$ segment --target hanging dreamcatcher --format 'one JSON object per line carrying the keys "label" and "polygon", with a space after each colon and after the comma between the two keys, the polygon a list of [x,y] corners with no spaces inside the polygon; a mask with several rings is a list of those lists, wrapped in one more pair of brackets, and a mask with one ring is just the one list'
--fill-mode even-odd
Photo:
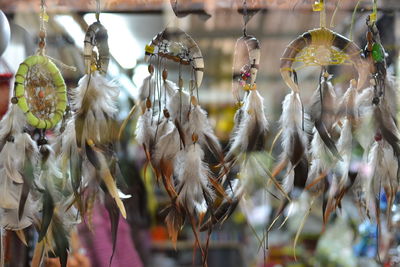
{"label": "hanging dreamcatcher", "polygon": [[263,104],[264,100],[257,89],[256,78],[259,67],[260,59],[260,45],[258,40],[253,36],[247,34],[246,30],[247,24],[258,10],[248,8],[248,2],[243,0],[243,8],[239,10],[243,17],[244,23],[243,36],[237,40],[235,47],[235,52],[233,62],[233,69],[232,92],[236,100],[237,110],[234,119],[234,125],[233,134],[230,141],[229,149],[224,159],[220,173],[221,182],[226,190],[223,196],[217,193],[216,208],[215,212],[202,227],[202,230],[210,229],[214,224],[222,224],[234,211],[246,190],[252,185],[251,181],[255,180],[255,176],[263,176],[267,174],[267,170],[258,170],[264,164],[259,163],[266,160],[260,158],[257,152],[263,152],[265,148],[265,142],[268,126],[268,122],[265,115]]}
{"label": "hanging dreamcatcher", "polygon": [[356,107],[360,117],[357,126],[357,135],[360,143],[364,151],[363,161],[372,168],[368,173],[362,173],[357,188],[360,195],[360,202],[364,204],[366,209],[366,214],[375,218],[378,224],[380,232],[380,202],[381,191],[384,192],[388,203],[387,208],[387,216],[386,218],[389,229],[391,225],[391,212],[395,197],[398,190],[400,153],[399,139],[400,135],[397,125],[396,116],[396,86],[393,80],[387,72],[386,57],[385,51],[381,43],[378,29],[376,25],[377,15],[377,1],[373,0],[373,12],[367,17],[367,32],[366,36],[367,44],[364,50],[365,59],[369,69],[369,86],[360,93],[356,99]]}
{"label": "hanging dreamcatcher", "polygon": [[[208,163],[209,159],[205,157],[210,151],[217,160],[223,161],[221,147],[207,118],[207,113],[200,105],[198,97],[198,91],[203,78],[204,63],[201,51],[193,39],[186,33],[179,29],[173,28],[168,28],[156,35],[146,48],[146,59],[149,64],[149,76],[145,78],[139,93],[139,104],[141,112],[136,129],[136,140],[144,149],[148,161],[151,165],[159,182],[163,184],[171,200],[170,206],[165,210],[167,228],[173,242],[177,241],[178,234],[187,218],[196,237],[197,244],[199,244],[198,233],[198,226],[202,221],[206,213],[210,211],[216,190],[223,191],[213,176]],[[169,80],[170,72],[166,69],[174,66],[178,68],[178,77],[177,84]],[[203,255],[205,260],[205,255],[201,245],[199,245]]]}
{"label": "hanging dreamcatcher", "polygon": [[[350,170],[352,147],[352,134],[354,130],[354,103],[357,92],[363,88],[367,78],[368,72],[360,48],[354,43],[345,37],[326,28],[325,23],[325,2],[321,0],[313,5],[313,10],[321,12],[321,23],[320,28],[308,31],[297,38],[288,45],[281,59],[280,71],[283,79],[292,91],[285,98],[282,104],[283,109],[280,121],[281,127],[281,140],[282,148],[281,161],[274,170],[272,175],[275,176],[284,170],[283,188],[291,199],[298,199],[299,193],[306,189],[312,194],[311,205],[318,196],[323,196],[324,222],[328,218],[331,208],[327,208],[327,197],[329,189],[341,187],[340,191],[328,194],[337,198],[337,203],[340,207],[340,201],[351,182],[354,182],[357,172]],[[318,88],[313,94],[310,108],[304,108],[300,96],[300,88],[297,78],[297,70],[309,66],[316,66],[321,68]],[[358,76],[358,81],[353,80],[342,99],[337,96],[331,81],[332,77],[328,72],[327,67],[331,65],[351,65],[356,69]],[[284,199],[277,213],[277,219],[288,203],[288,199]],[[300,226],[295,242],[295,244],[302,227]],[[341,136],[336,142],[333,136]],[[333,184],[329,185],[328,181],[332,181]]]}
{"label": "hanging dreamcatcher", "polygon": [[[353,42],[325,27],[325,10],[324,1],[319,1],[313,5],[314,11],[321,11],[321,27],[303,34],[289,44],[281,58],[281,73],[284,80],[292,91],[285,99],[282,105],[283,109],[281,118],[282,136],[282,160],[274,170],[273,177],[285,169],[283,187],[293,200],[298,198],[298,193],[306,189],[312,196],[309,210],[303,219],[295,239],[295,244],[314,200],[321,195],[323,199],[323,213],[324,225],[328,220],[331,212],[341,207],[341,201],[346,193],[353,187],[357,200],[370,217],[370,207],[374,207],[374,212],[379,224],[379,200],[378,196],[381,186],[387,195],[391,206],[398,186],[397,180],[399,152],[399,136],[395,121],[395,110],[393,102],[384,97],[386,93],[393,96],[394,92],[393,85],[387,77],[384,49],[380,42],[379,33],[376,27],[376,1],[374,1],[374,12],[368,18],[367,45],[364,52]],[[313,96],[310,109],[305,110],[300,97],[300,89],[294,64],[297,62],[301,63],[299,68],[307,66],[321,66],[319,85]],[[331,76],[327,71],[328,65],[353,65],[358,73],[358,80],[353,79],[342,97],[338,97],[331,82]],[[367,172],[352,167],[357,157],[354,152],[357,147],[364,150],[363,160],[372,168]],[[277,214],[278,218],[289,201],[284,200]]]}
{"label": "hanging dreamcatcher", "polygon": [[105,205],[110,217],[114,253],[116,242],[116,237],[120,214],[126,219],[126,212],[115,181],[120,175],[117,157],[114,150],[114,144],[116,140],[115,123],[115,117],[118,110],[116,106],[119,92],[118,86],[112,82],[108,81],[106,77],[110,57],[109,52],[107,31],[100,21],[100,4],[97,0],[96,22],[89,26],[85,36],[84,49],[85,74],[80,80],[77,88],[72,90],[71,99],[71,108],[66,119],[59,137],[60,152],[62,171],[70,177],[72,189],[74,194],[74,204],[87,219],[88,226],[91,227],[91,221],[92,209],[96,200],[100,199]]}
{"label": "hanging dreamcatcher", "polygon": [[45,24],[48,20],[44,1],[42,0],[40,17],[39,48],[37,53],[27,58],[19,67],[15,76],[14,92],[9,110],[0,123],[0,186],[2,193],[0,204],[0,224],[3,229],[16,231],[22,242],[26,242],[23,230],[33,224],[39,233],[38,241],[33,260],[33,265],[38,266],[43,259],[43,255],[52,250],[60,259],[62,266],[66,266],[67,256],[69,246],[68,233],[73,225],[77,223],[78,218],[74,209],[69,206],[71,199],[69,183],[60,171],[56,155],[53,149],[55,139],[46,137],[46,131],[56,131],[65,113],[67,102],[66,86],[59,70],[53,62],[45,53],[46,38]]}

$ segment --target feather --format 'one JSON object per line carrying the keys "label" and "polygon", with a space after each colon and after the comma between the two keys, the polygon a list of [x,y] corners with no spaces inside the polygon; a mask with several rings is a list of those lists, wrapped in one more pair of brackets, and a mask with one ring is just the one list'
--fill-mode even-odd
{"label": "feather", "polygon": [[176,204],[173,203],[164,210],[168,213],[166,214],[165,221],[167,226],[167,230],[171,239],[172,242],[176,250],[176,245],[179,231],[182,229],[184,222],[185,215],[184,210],[183,210],[176,205]]}
{"label": "feather", "polygon": [[374,140],[375,132],[376,127],[374,123],[374,110],[371,104],[373,96],[373,88],[366,88],[361,93],[357,94],[355,102],[356,114],[355,136],[358,141],[364,150],[368,150]]}
{"label": "feather", "polygon": [[176,165],[178,185],[178,195],[177,202],[181,205],[187,208],[188,212],[196,211],[199,213],[204,213],[206,208],[204,204],[208,198],[213,198],[214,194],[209,186],[208,179],[210,172],[207,165],[203,161],[204,153],[200,146],[193,143],[180,153],[177,165]]}
{"label": "feather", "polygon": [[167,160],[173,160],[180,149],[180,139],[179,134],[177,129],[171,121],[167,122],[172,125],[169,127],[169,131],[162,135],[158,141],[155,146],[153,159],[156,169],[159,165],[162,159]]}
{"label": "feather", "polygon": [[264,139],[267,132],[268,126],[268,122],[265,116],[263,103],[263,99],[257,90],[251,90],[247,97],[245,99],[245,104],[243,108],[243,114],[238,116],[239,125],[231,140],[231,146],[227,155],[226,156],[226,161],[232,161],[239,154],[243,152],[248,152],[260,150],[264,147]]}
{"label": "feather", "polygon": [[317,130],[314,127],[313,139],[311,143],[311,156],[312,160],[311,162],[310,171],[307,179],[306,188],[310,190],[314,193],[319,193],[322,188],[324,184],[321,180],[325,179],[332,166],[335,164],[335,159],[332,158],[330,150],[325,144]]}
{"label": "feather", "polygon": [[30,201],[29,202],[29,198],[26,204],[24,212],[24,216],[22,216],[20,220],[19,218],[18,211],[17,209],[0,209],[0,226],[7,230],[15,231],[24,229],[32,225],[33,219],[36,215],[37,216],[36,212],[38,212],[37,207],[38,203],[34,203]]}
{"label": "feather", "polygon": [[8,109],[8,111],[1,120],[0,123],[0,152],[5,144],[6,140],[8,137],[12,138],[14,134],[15,135],[23,132],[23,130],[26,124],[26,119],[24,114],[18,106],[14,104],[12,104]]}
{"label": "feather", "polygon": [[51,225],[52,235],[51,235],[54,242],[54,251],[57,256],[58,256],[60,263],[61,267],[66,267],[67,265],[68,256],[69,248],[69,243],[68,236],[69,234],[65,228],[64,223],[65,222],[62,222],[58,216],[54,216],[52,220]]}
{"label": "feather", "polygon": [[302,104],[298,93],[292,92],[286,96],[282,104],[282,114],[280,120],[282,131],[281,141],[282,145],[281,162],[284,163],[282,166],[286,164],[285,162],[289,161],[290,163],[288,167],[289,172],[285,177],[283,181],[283,186],[286,193],[291,193],[294,185],[304,188],[305,183],[308,175],[308,165],[306,152],[308,147],[308,138],[307,134],[304,130],[304,121]]}
{"label": "feather", "polygon": [[370,169],[366,176],[363,180],[362,187],[366,197],[366,203],[374,205],[381,186],[384,188],[387,194],[388,202],[388,209],[389,213],[394,200],[398,185],[397,175],[398,169],[398,161],[390,144],[388,144],[385,140],[375,141],[369,152],[367,162]]}
{"label": "feather", "polygon": [[187,116],[189,115],[190,107],[190,97],[188,93],[182,90],[177,90],[172,96],[168,102],[167,107],[168,110],[170,114],[172,121],[177,122],[183,127],[185,126],[184,124],[188,121]]}
{"label": "feather", "polygon": [[73,90],[71,103],[74,110],[76,110],[75,117],[75,127],[77,144],[80,148],[85,141],[90,139],[97,143],[106,144],[116,139],[111,130],[111,122],[118,110],[116,104],[119,93],[119,89],[114,83],[107,81],[105,77],[101,75],[98,71],[96,71],[90,75],[86,75],[78,82],[78,87]]}
{"label": "feather", "polygon": [[[200,107],[200,105],[195,104],[191,110],[189,115],[186,132],[189,132],[188,136],[192,139],[193,133],[197,136],[199,144],[200,144],[204,147],[208,148],[214,155],[218,160],[223,160],[222,149],[216,136],[215,135],[213,130],[207,118],[207,112]],[[191,101],[196,103],[197,101]],[[190,143],[190,139],[187,143]]]}
{"label": "feather", "polygon": [[171,98],[178,90],[179,89],[177,85],[173,82],[169,80],[164,80],[164,83],[163,83],[167,100],[167,104]]}
{"label": "feather", "polygon": [[334,122],[336,117],[336,95],[332,85],[327,77],[322,76],[318,89],[315,92],[312,98],[312,105],[310,109],[311,120],[312,120],[317,131],[325,145],[329,148],[333,155],[339,159],[341,159],[340,155],[336,147],[335,143],[332,139],[329,133]]}
{"label": "feather", "polygon": [[113,197],[109,191],[106,191],[105,198],[105,206],[108,212],[111,224],[112,244],[112,255],[111,255],[109,264],[111,267],[112,259],[113,259],[116,247],[118,227],[119,221],[119,216],[118,207],[113,199]]}
{"label": "feather", "polygon": [[137,142],[142,145],[149,149],[153,146],[155,133],[155,124],[152,124],[152,109],[146,109],[144,113],[139,117],[135,133]]}
{"label": "feather", "polygon": [[108,192],[114,200],[121,213],[121,214],[126,219],[126,211],[124,205],[119,196],[117,187],[114,180],[113,176],[110,170],[106,159],[101,150],[93,145],[86,144],[86,149],[89,160],[94,167],[104,183],[106,187]]}
{"label": "feather", "polygon": [[46,235],[51,221],[53,217],[55,204],[54,203],[53,198],[48,190],[43,191],[43,198],[42,219],[40,228],[39,233],[38,241],[41,242]]}
{"label": "feather", "polygon": [[153,76],[154,75],[148,75],[143,81],[143,82],[139,89],[138,98],[141,101],[145,101],[146,99],[147,98],[154,94],[154,93],[156,86],[156,82]]}
{"label": "feather", "polygon": [[208,230],[217,224],[222,224],[234,211],[238,205],[241,198],[244,192],[244,187],[239,187],[240,183],[238,179],[233,179],[235,180],[230,181],[230,184],[225,191],[224,196],[218,196],[220,199],[220,203],[208,220],[201,226],[200,231],[204,231]]}
{"label": "feather", "polygon": [[400,140],[399,137],[400,135],[397,127],[395,123],[395,119],[392,117],[386,100],[382,98],[380,105],[374,106],[374,116],[375,122],[377,129],[377,131],[381,133],[384,140],[385,140],[391,145],[394,152],[397,157],[400,157],[400,148],[399,144]]}

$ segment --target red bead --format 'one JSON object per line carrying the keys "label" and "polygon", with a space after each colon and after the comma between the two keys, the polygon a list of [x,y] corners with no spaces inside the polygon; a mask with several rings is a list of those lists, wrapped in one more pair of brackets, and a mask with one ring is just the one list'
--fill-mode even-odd
{"label": "red bead", "polygon": [[382,136],[381,133],[377,133],[374,138],[376,139],[374,140],[378,142],[382,140]]}

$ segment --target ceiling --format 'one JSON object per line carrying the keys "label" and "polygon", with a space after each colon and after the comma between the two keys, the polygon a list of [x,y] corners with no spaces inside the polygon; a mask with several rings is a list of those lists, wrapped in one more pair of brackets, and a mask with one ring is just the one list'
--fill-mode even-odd
{"label": "ceiling", "polygon": [[[169,0],[103,0],[101,3],[103,11],[114,12],[159,12],[169,5]],[[232,9],[242,5],[243,0],[171,0],[172,2],[177,1],[179,9],[183,11],[195,11],[204,10],[209,13],[217,9]],[[247,4],[249,8],[282,9],[310,9],[315,0],[247,0]],[[72,11],[81,12],[95,11],[95,0],[46,0],[46,4],[49,11],[54,12],[68,12]],[[40,0],[0,0],[0,9],[7,13],[37,11],[39,8]],[[352,9],[357,4],[358,0],[331,0],[326,3],[327,9],[334,9],[339,2],[341,9]],[[400,1],[396,0],[379,0],[380,7],[390,9],[400,9]],[[372,0],[365,0],[360,2],[360,7],[365,8],[370,8]]]}

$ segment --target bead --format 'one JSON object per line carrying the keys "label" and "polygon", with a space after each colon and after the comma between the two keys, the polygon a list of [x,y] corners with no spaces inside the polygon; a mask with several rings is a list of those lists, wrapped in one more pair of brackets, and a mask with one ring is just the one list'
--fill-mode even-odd
{"label": "bead", "polygon": [[312,5],[313,11],[322,11],[324,10],[324,6],[323,2],[317,2],[317,1]]}
{"label": "bead", "polygon": [[198,104],[197,98],[194,96],[191,97],[191,102],[193,106],[197,106]]}
{"label": "bead", "polygon": [[45,96],[44,91],[42,90],[40,90],[38,94],[39,98],[44,98]]}
{"label": "bead", "polygon": [[8,135],[6,139],[7,142],[9,142],[13,143],[15,139],[13,135]]}
{"label": "bead", "polygon": [[146,100],[146,108],[149,109],[151,108],[152,104],[151,105],[151,101],[148,97]]}
{"label": "bead", "polygon": [[39,38],[44,39],[46,37],[46,33],[43,31],[39,31]]}
{"label": "bead", "polygon": [[16,97],[12,97],[11,100],[12,105],[13,104],[17,104],[18,102],[18,98]]}
{"label": "bead", "polygon": [[198,135],[195,133],[193,133],[192,136],[192,140],[195,144],[198,140]]}
{"label": "bead", "polygon": [[377,105],[378,105],[380,101],[379,98],[380,97],[374,97],[372,101],[372,104]]}
{"label": "bead", "polygon": [[38,140],[38,144],[39,146],[46,145],[48,142],[46,138],[42,138]]}
{"label": "bead", "polygon": [[43,49],[45,47],[46,43],[44,40],[41,40],[38,45],[40,49]]}
{"label": "bead", "polygon": [[380,62],[384,61],[385,55],[384,51],[381,45],[375,42],[372,48],[372,58],[373,58],[375,62]]}
{"label": "bead", "polygon": [[163,109],[163,111],[164,117],[168,119],[169,117],[170,119],[170,115],[168,109]]}
{"label": "bead", "polygon": [[162,77],[164,81],[167,79],[168,75],[168,72],[165,68],[162,73]]}
{"label": "bead", "polygon": [[381,133],[376,133],[375,138],[374,136],[375,141],[379,142],[380,141],[382,140],[382,136]]}
{"label": "bead", "polygon": [[154,72],[154,66],[151,64],[149,64],[148,67],[148,72],[151,74],[155,73]]}
{"label": "bead", "polygon": [[92,139],[88,139],[87,142],[87,144],[91,147],[93,147],[95,145]]}

